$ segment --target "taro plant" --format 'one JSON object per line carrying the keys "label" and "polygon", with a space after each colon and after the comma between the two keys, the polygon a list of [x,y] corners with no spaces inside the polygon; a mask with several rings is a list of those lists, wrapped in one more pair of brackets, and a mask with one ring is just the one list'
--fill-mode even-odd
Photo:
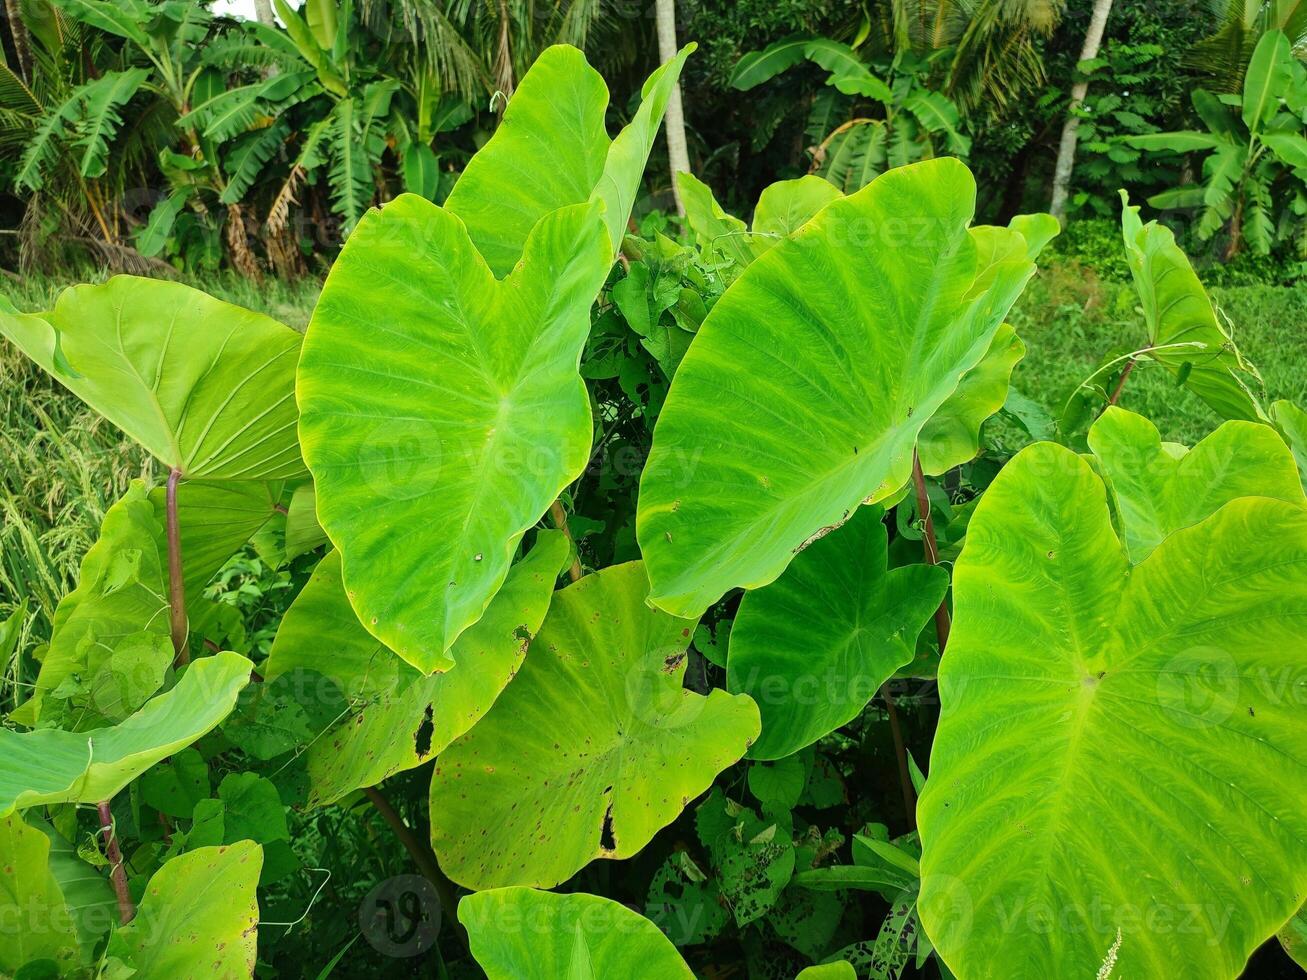
{"label": "taro plant", "polygon": [[[154,465],[111,509],[42,650],[17,650],[31,693],[0,729],[0,971],[20,976],[365,975],[424,954],[444,976],[693,978],[723,967],[757,977],[1161,975],[1232,977],[1276,931],[1293,954],[1307,878],[1300,610],[1307,597],[1307,505],[1290,441],[1302,439],[1292,406],[1227,422],[1191,450],[1164,443],[1147,420],[1112,406],[1092,424],[1086,456],[1044,441],[1007,460],[985,437],[1024,346],[1005,320],[1057,225],[1046,215],[1023,215],[1007,227],[973,225],[976,186],[965,164],[945,157],[893,169],[847,197],[815,176],[772,186],[747,227],[688,179],[692,243],[627,235],[644,168],[688,48],[650,77],[626,126],[610,137],[606,86],[577,49],[552,47],[537,61],[442,206],[409,194],[363,216],[332,270],[305,336],[177,284],[127,278],[70,290],[45,314],[0,309],[2,333],[150,452]],[[251,555],[287,572],[293,591],[265,653],[221,586]],[[355,895],[336,828],[377,814],[418,874],[384,871],[386,846],[371,832],[356,858],[376,882]],[[1142,289],[1168,325],[1174,246],[1137,229]],[[1211,398],[1237,396],[1193,365]]]}

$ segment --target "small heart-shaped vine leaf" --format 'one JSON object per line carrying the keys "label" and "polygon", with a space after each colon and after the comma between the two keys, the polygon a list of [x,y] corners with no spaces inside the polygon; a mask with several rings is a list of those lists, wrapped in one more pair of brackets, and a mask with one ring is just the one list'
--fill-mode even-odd
{"label": "small heart-shaped vine leaf", "polygon": [[714,690],[706,697],[682,688],[687,646],[695,624],[646,606],[648,580],[641,562],[608,567],[559,591],[519,673],[480,722],[439,757],[431,786],[431,827],[434,847],[448,876],[472,889],[520,883],[552,888],[596,858],[626,858],[638,852],[727,766],[740,758],[759,731],[758,710],[749,697]]}
{"label": "small heart-shaped vine leaf", "polygon": [[861,507],[847,523],[800,553],[776,582],[743,596],[732,630],[728,658],[727,688],[748,695],[758,704],[762,722],[761,735],[748,751],[751,758],[766,760],[786,757],[854,719],[896,670],[913,659],[917,636],[943,598],[949,581],[943,568],[918,564],[887,570],[888,540],[881,507]]}
{"label": "small heart-shaped vine leaf", "polygon": [[941,718],[919,807],[922,922],[947,964],[962,980],[993,975],[995,963],[1012,979],[1093,974],[1114,950],[1117,975],[1230,979],[1299,906],[1307,889],[1307,739],[1302,722],[1303,609],[1307,607],[1307,506],[1259,497],[1236,498],[1194,526],[1172,532],[1140,563],[1132,565],[1110,519],[1105,487],[1084,459],[1046,442],[1018,453],[991,485],[976,509],[954,576],[955,626],[939,672]]}

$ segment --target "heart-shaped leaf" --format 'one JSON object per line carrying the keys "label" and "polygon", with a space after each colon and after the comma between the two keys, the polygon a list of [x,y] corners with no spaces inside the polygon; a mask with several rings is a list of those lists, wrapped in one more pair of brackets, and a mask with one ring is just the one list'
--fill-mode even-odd
{"label": "heart-shaped leaf", "polygon": [[256,959],[259,915],[256,892],[263,860],[263,848],[248,840],[226,846],[201,847],[170,859],[151,876],[134,920],[112,933],[107,953],[135,971],[132,976],[146,978],[187,977],[253,977]]}
{"label": "heart-shaped leaf", "polygon": [[641,479],[637,533],[653,586],[652,601],[678,615],[697,615],[732,586],[756,588],[770,583],[814,536],[847,520],[859,503],[883,501],[904,486],[910,477],[913,449],[922,428],[988,351],[1007,311],[1034,270],[1019,233],[993,228],[970,230],[976,183],[963,163],[944,158],[890,170],[854,195],[831,203],[794,235],[753,263],[714,306],[681,364],[657,423],[651,454]]}
{"label": "heart-shaped leaf", "polygon": [[695,623],[647,607],[648,582],[641,562],[609,567],[559,591],[521,669],[483,719],[439,757],[431,786],[432,841],[445,871],[457,882],[476,889],[508,884],[557,885],[595,858],[626,858],[636,853],[724,768],[741,757],[759,731],[758,712],[750,698],[715,690],[706,697],[682,688],[686,649]]}
{"label": "heart-shaped leaf", "polygon": [[506,575],[518,541],[586,465],[593,433],[589,400],[577,364],[589,330],[589,309],[608,272],[611,254],[597,204],[555,210],[534,227],[520,264],[502,281],[496,280],[456,217],[420,198],[406,194],[364,218],[351,235],[324,287],[304,344],[299,376],[302,445],[315,482],[318,519],[340,552],[345,587],[362,624],[390,649],[424,673],[453,666],[447,651],[459,634],[479,618]]}
{"label": "heart-shaped leaf", "polygon": [[513,567],[483,617],[454,644],[456,666],[448,672],[426,676],[396,657],[359,625],[341,584],[338,553],[328,553],[284,617],[265,669],[269,682],[297,670],[314,670],[333,680],[352,707],[347,715],[311,743],[306,752],[311,787],[309,805],[326,805],[359,788],[375,785],[394,773],[416,767],[436,755],[480,720],[519,668],[531,638],[539,630],[553,594],[554,585],[569,556],[570,546],[561,531],[540,531],[533,549]]}
{"label": "heart-shaped leaf", "polygon": [[880,507],[861,507],[846,524],[801,552],[776,582],[744,596],[732,630],[728,658],[727,689],[750,695],[758,705],[762,721],[761,735],[748,751],[751,759],[778,759],[788,756],[852,720],[899,667],[913,660],[917,636],[943,598],[948,584],[947,572],[936,566],[912,565],[887,571],[888,539]]}
{"label": "heart-shaped leaf", "polygon": [[1133,564],[1144,560],[1170,533],[1199,523],[1232,499],[1247,496],[1261,496],[1299,503],[1306,502],[1292,453],[1270,426],[1242,421],[1227,421],[1190,450],[1174,444],[1163,444],[1155,426],[1144,417],[1111,405],[1089,430],[1088,441],[1109,491],[1126,550]]}
{"label": "heart-shaped leaf", "polygon": [[[122,721],[159,688],[175,655],[170,639],[164,488],[147,491],[143,483],[134,480],[126,492],[105,514],[98,539],[82,560],[77,588],[61,600],[55,614],[49,647],[43,659],[31,697],[9,717],[21,724],[52,726],[83,731]],[[281,483],[185,481],[178,487],[178,512],[188,608],[193,611],[211,577],[274,514]]]}
{"label": "heart-shaped leaf", "polygon": [[[34,727],[38,721],[69,727],[90,728],[121,720],[134,709],[119,711],[124,680],[145,674],[144,667],[151,661],[158,665],[155,688],[162,683],[163,674],[175,655],[169,639],[166,556],[161,550],[161,531],[144,484],[136,480],[105,514],[98,539],[82,559],[78,587],[61,600],[55,614],[50,644],[42,662],[31,697],[12,716],[18,723]],[[120,674],[127,661],[117,655],[138,652],[125,679]]]}
{"label": "heart-shaped leaf", "polygon": [[643,89],[643,101],[631,124],[611,141],[604,126],[609,94],[603,80],[577,48],[558,44],[545,50],[522,79],[491,139],[470,160],[449,195],[444,207],[463,220],[472,241],[496,277],[506,276],[521,258],[526,242],[537,222],[552,210],[601,199],[606,206],[604,218],[610,233],[610,259],[620,245],[653,141],[684,62],[695,46],[688,45],[651,75]]}
{"label": "heart-shaped leaf", "polygon": [[48,728],[22,734],[0,728],[0,752],[6,761],[0,772],[0,816],[39,804],[70,802],[96,802],[107,800],[151,766],[206,734],[230,713],[240,691],[249,683],[252,663],[236,653],[224,652],[192,662],[174,689],[150,700],[143,708],[118,725],[83,733]]}
{"label": "heart-shaped leaf", "polygon": [[1090,975],[1115,951],[1116,975],[1231,978],[1299,905],[1307,888],[1307,740],[1302,723],[1304,637],[1301,611],[1307,607],[1307,507],[1258,497],[1234,499],[1195,526],[1176,531],[1133,567],[1111,523],[1104,486],[1084,459],[1047,442],[1025,449],[999,474],[976,508],[954,576],[955,626],[939,672],[941,717],[918,817],[923,848],[921,919],[945,961],[960,978],[991,976],[996,963],[1011,978]]}
{"label": "heart-shaped leaf", "polygon": [[80,963],[79,947],[74,921],[59,883],[50,866],[51,839],[37,828],[27,825],[20,814],[12,813],[0,821],[0,915],[6,923],[4,943],[0,943],[0,969],[8,975],[16,974],[20,967],[37,960],[51,960],[58,966],[61,974],[72,972]]}
{"label": "heart-shaped leaf", "polygon": [[1012,372],[1025,353],[1025,346],[1010,325],[1005,323],[1000,327],[983,359],[962,377],[956,389],[921,430],[918,443],[919,457],[923,472],[928,475],[938,475],[975,458],[980,451],[980,431],[984,422],[1002,408],[1007,399]]}
{"label": "heart-shaped leaf", "polygon": [[132,437],[169,468],[179,468],[187,479],[234,480],[273,480],[305,474],[296,439],[295,368],[301,340],[299,333],[267,317],[212,298],[205,293],[176,282],[117,275],[102,285],[77,285],[64,291],[49,314],[19,314],[6,299],[0,305],[0,331],[73,393]]}
{"label": "heart-shaped leaf", "polygon": [[652,922],[611,899],[583,893],[561,895],[523,887],[495,888],[466,896],[458,905],[458,918],[467,930],[473,956],[491,980],[601,980],[639,977],[646,980],[693,980],[694,975],[674,947]]}

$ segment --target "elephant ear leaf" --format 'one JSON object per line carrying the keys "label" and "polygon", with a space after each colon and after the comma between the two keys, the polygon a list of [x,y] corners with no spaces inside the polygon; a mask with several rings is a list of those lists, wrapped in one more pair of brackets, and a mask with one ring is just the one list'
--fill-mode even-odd
{"label": "elephant ear leaf", "polygon": [[570,554],[570,545],[561,531],[539,531],[535,546],[510,572],[481,619],[460,636],[453,649],[456,667],[427,677],[395,656],[359,625],[341,583],[338,553],[327,554],[286,614],[267,661],[265,677],[269,682],[298,670],[314,670],[333,680],[351,706],[347,714],[312,742],[306,751],[311,806],[326,805],[357,789],[378,784],[392,774],[422,765],[478,722],[520,668],[530,640],[539,629],[551,601],[554,585]]}
{"label": "elephant ear leaf", "polygon": [[1270,426],[1236,420],[1226,422],[1191,449],[1162,443],[1158,431],[1148,419],[1111,405],[1089,430],[1088,441],[1111,496],[1126,549],[1133,564],[1145,560],[1162,541],[1176,531],[1198,524],[1230,501],[1240,497],[1266,497],[1302,504],[1306,502],[1292,453]]}
{"label": "elephant ear leaf", "polygon": [[[164,492],[160,486],[148,493],[141,481],[135,481],[105,514],[98,539],[82,559],[77,588],[62,598],[56,610],[50,642],[30,698],[9,717],[26,726],[61,727],[82,731],[121,721],[139,708],[161,686],[175,655],[170,639]],[[211,577],[274,514],[281,483],[194,481],[179,484],[178,509],[186,594],[198,599]]]}
{"label": "elephant ear leaf", "polygon": [[295,367],[301,340],[299,333],[267,317],[218,300],[180,283],[117,275],[102,285],[78,285],[64,291],[49,314],[20,314],[8,302],[0,306],[0,332],[93,409],[127,433],[167,467],[179,469],[187,479],[230,480],[272,480],[305,475],[296,438]]}
{"label": "elephant ear leaf", "polygon": [[[941,716],[918,816],[922,846],[920,907],[923,925],[950,969],[960,977],[988,975],[998,962],[1009,977],[1061,976],[1080,963],[1091,972],[1115,949],[1119,976],[1180,976],[1216,980],[1241,974],[1248,957],[1297,910],[1307,885],[1307,751],[1299,700],[1266,679],[1295,677],[1307,652],[1301,621],[1307,598],[1307,506],[1258,497],[1235,498],[1198,524],[1174,532],[1134,566],[1112,527],[1104,486],[1085,459],[1047,442],[1019,453],[992,483],[975,510],[954,576],[955,626],[939,672]],[[1187,929],[1158,929],[1154,924],[1185,909]]]}
{"label": "elephant ear leaf", "polygon": [[589,456],[592,432],[590,402],[577,365],[588,335],[590,307],[610,268],[608,239],[596,204],[582,204],[551,212],[532,229],[521,261],[505,280],[496,280],[457,217],[423,199],[405,194],[364,218],[351,235],[326,283],[305,339],[298,380],[302,448],[314,480],[318,520],[340,552],[344,586],[361,623],[380,641],[424,674],[453,666],[448,650],[460,633],[478,620],[502,583],[523,533],[538,521],[561,490],[580,475]]}
{"label": "elephant ear leaf", "polygon": [[751,696],[759,704],[763,732],[748,754],[752,758],[766,760],[785,758],[855,718],[895,670],[912,660],[919,632],[943,599],[949,578],[942,568],[917,564],[887,571],[888,539],[880,506],[862,507],[846,524],[800,553],[776,582],[743,596],[731,634],[728,658],[727,688]]}
{"label": "elephant ear leaf", "polygon": [[613,253],[620,243],[653,141],[684,61],[695,46],[689,45],[650,77],[643,89],[644,100],[631,124],[613,141],[604,126],[609,94],[603,79],[577,48],[558,44],[543,52],[520,82],[492,139],[471,159],[450,193],[444,207],[463,220],[473,243],[497,278],[506,275],[520,259],[529,234],[541,217],[554,210],[600,198],[607,205],[605,217]]}
{"label": "elephant ear leaf", "polygon": [[21,967],[38,960],[52,960],[61,975],[73,973],[80,964],[78,937],[63,890],[50,865],[51,840],[44,832],[25,823],[20,813],[12,813],[0,820],[0,912],[11,925],[7,930],[6,941],[0,945],[0,970],[11,976],[19,973]]}
{"label": "elephant ear leaf", "polygon": [[466,896],[458,905],[458,918],[467,930],[473,956],[490,980],[597,980],[602,978],[639,977],[649,980],[693,980],[694,974],[658,926],[616,901],[586,893],[557,894],[524,887],[507,887],[486,890]]}
{"label": "elephant ear leaf", "polygon": [[918,450],[923,473],[930,475],[938,475],[975,458],[980,450],[980,434],[983,423],[1003,407],[1008,397],[1011,374],[1025,353],[1025,346],[1010,325],[1005,323],[1000,327],[982,361],[964,375],[955,390],[921,430],[918,443]]}
{"label": "elephant ear leaf", "polygon": [[943,158],[891,170],[855,194],[828,204],[801,229],[750,265],[714,306],[679,367],[658,422],[640,488],[637,534],[653,585],[652,602],[677,615],[696,616],[734,585],[756,589],[774,580],[807,542],[848,519],[860,503],[885,500],[910,479],[913,451],[922,428],[989,350],[1008,310],[1033,272],[1021,235],[1003,228],[968,229],[975,202],[975,181],[963,163]]}
{"label": "elephant ear leaf", "polygon": [[638,852],[726,767],[740,758],[759,731],[758,709],[750,698],[715,690],[706,697],[682,688],[687,648],[695,624],[647,606],[648,582],[642,563],[632,562],[589,575],[558,593],[519,673],[479,723],[440,755],[431,783],[431,826],[434,845],[450,878],[474,889],[516,884],[553,887],[596,858],[624,859]]}
{"label": "elephant ear leaf", "polygon": [[1171,230],[1154,221],[1140,223],[1138,206],[1129,206],[1127,194],[1122,190],[1122,227],[1128,265],[1142,306],[1148,335],[1148,350],[1145,355],[1160,364],[1225,419],[1267,420],[1256,394],[1242,376],[1247,374],[1260,389],[1262,382],[1254,367],[1246,362],[1219,321],[1211,301]]}
{"label": "elephant ear leaf", "polygon": [[[62,598],[55,613],[51,638],[30,698],[12,714],[13,720],[30,727],[37,725],[88,728],[123,720],[161,686],[174,654],[169,636],[166,558],[161,542],[162,532],[144,485],[136,480],[105,514],[98,539],[82,559],[77,588]],[[145,684],[138,700],[131,692]]]}
{"label": "elephant ear leaf", "polygon": [[1044,213],[1017,214],[1010,220],[1008,227],[1022,235],[1027,247],[1027,255],[1032,261],[1036,260],[1043,250],[1061,231],[1061,226],[1057,219],[1050,214]]}
{"label": "elephant ear leaf", "polygon": [[775,182],[762,191],[755,210],[752,227],[754,232],[782,237],[793,234],[828,204],[842,196],[840,190],[823,178],[812,174],[800,178]]}
{"label": "elephant ear leaf", "polygon": [[118,725],[81,733],[49,728],[23,733],[0,729],[0,751],[7,762],[0,772],[0,816],[40,804],[98,802],[108,799],[157,762],[186,747],[217,726],[232,710],[238,694],[249,682],[252,664],[239,654],[224,652],[195,661],[188,667],[175,688],[150,700],[145,706]]}
{"label": "elephant ear leaf", "polygon": [[1307,488],[1307,413],[1289,400],[1281,399],[1272,404],[1269,413],[1274,426],[1291,450],[1298,466],[1301,481]]}
{"label": "elephant ear leaf", "polygon": [[230,845],[201,847],[170,859],[152,875],[134,920],[112,933],[107,952],[142,977],[254,976],[259,916],[256,891],[263,860],[262,846],[247,839]]}

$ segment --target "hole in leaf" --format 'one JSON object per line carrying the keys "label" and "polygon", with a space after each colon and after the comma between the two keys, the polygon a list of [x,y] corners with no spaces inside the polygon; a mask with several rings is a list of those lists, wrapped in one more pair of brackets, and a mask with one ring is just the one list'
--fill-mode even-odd
{"label": "hole in leaf", "polygon": [[601,829],[600,846],[602,851],[609,852],[615,851],[617,847],[612,825],[612,804],[610,803],[605,813],[603,824]]}
{"label": "hole in leaf", "polygon": [[415,733],[415,750],[418,757],[423,758],[430,753],[432,737],[434,729],[433,720],[433,706],[429,703],[424,712],[423,719]]}

